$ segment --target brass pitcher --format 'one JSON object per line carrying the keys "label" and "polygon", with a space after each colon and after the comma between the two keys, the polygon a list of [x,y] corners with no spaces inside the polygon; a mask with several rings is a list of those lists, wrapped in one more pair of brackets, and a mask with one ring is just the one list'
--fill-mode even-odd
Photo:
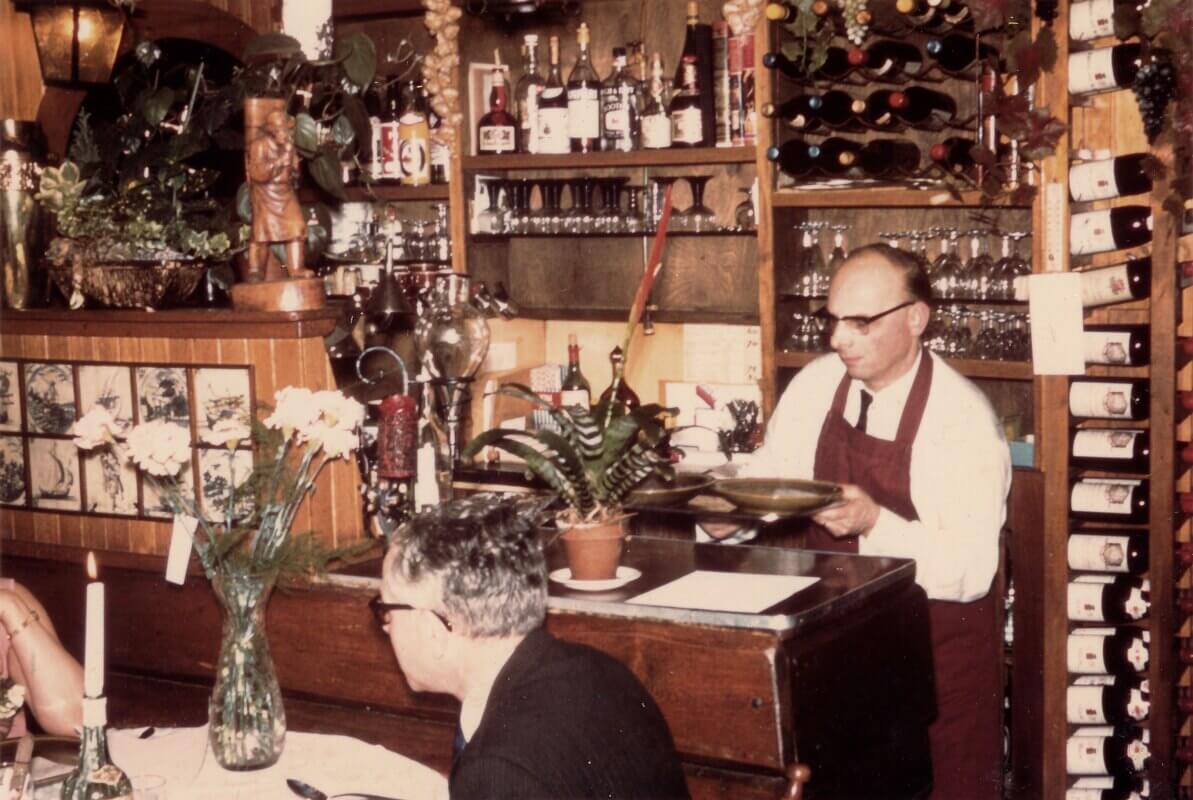
{"label": "brass pitcher", "polygon": [[41,153],[39,129],[36,122],[5,119],[0,121],[0,262],[3,268],[3,305],[8,308],[25,309],[45,303],[47,278],[41,260],[45,244],[45,219],[39,204],[34,198],[41,173],[37,160]]}

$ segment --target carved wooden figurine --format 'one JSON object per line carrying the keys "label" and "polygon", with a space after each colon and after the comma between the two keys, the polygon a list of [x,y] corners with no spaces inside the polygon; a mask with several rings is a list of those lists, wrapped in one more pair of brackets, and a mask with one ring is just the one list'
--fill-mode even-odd
{"label": "carved wooden figurine", "polygon": [[[293,141],[294,120],[283,111],[275,110],[268,114],[258,136],[251,141],[246,152],[246,173],[248,178],[252,211],[252,229],[248,255],[248,282],[283,279],[288,272],[290,278],[310,278],[315,275],[304,266],[306,227],[296,188],[300,173],[300,163]],[[269,248],[272,243],[283,243],[286,261],[284,272],[274,259],[269,259]]]}

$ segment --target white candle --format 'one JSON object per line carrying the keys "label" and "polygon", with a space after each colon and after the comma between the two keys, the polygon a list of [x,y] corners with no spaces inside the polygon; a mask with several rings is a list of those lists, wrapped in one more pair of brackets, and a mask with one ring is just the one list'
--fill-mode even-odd
{"label": "white candle", "polygon": [[[86,622],[85,633],[84,690],[87,697],[95,698],[103,695],[105,620],[105,588],[102,582],[93,579],[86,587]],[[96,575],[94,553],[88,553],[88,574],[94,579]]]}

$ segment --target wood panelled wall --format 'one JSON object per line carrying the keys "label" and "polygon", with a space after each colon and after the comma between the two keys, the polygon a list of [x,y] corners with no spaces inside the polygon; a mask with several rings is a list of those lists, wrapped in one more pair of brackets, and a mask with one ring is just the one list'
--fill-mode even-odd
{"label": "wood panelled wall", "polygon": [[[0,332],[0,357],[110,363],[253,366],[254,392],[258,402],[272,405],[275,392],[285,386],[302,386],[315,390],[336,388],[322,337],[292,338],[161,338],[136,336],[132,329],[127,336],[35,335]],[[168,550],[171,522],[65,512],[0,509],[0,538],[140,553],[165,554]],[[296,533],[314,532],[323,542],[337,547],[365,537],[359,498],[359,471],[353,461],[338,460],[327,466],[312,492],[297,514],[291,532]]]}
{"label": "wood panelled wall", "polygon": [[[40,78],[40,69],[28,13],[16,11],[13,0],[0,0],[0,41],[7,45],[0,48],[0,118],[36,119],[44,88]],[[281,0],[193,0],[196,4],[205,5],[231,14],[259,32],[276,29],[280,16]],[[160,0],[141,0],[138,7],[144,12],[162,4]],[[132,39],[126,31],[125,45]]]}

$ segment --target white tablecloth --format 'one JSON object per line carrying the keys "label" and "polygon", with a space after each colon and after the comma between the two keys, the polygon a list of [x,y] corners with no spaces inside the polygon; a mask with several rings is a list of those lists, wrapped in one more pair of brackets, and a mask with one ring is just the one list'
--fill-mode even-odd
{"label": "white tablecloth", "polygon": [[446,778],[434,770],[395,752],[345,736],[288,732],[280,761],[270,768],[247,772],[234,772],[221,769],[207,745],[207,726],[195,728],[159,729],[148,739],[137,738],[144,728],[109,731],[111,759],[129,775],[154,774],[166,778],[169,800],[293,800],[297,797],[286,785],[287,777],[301,780],[330,795],[352,792],[372,793],[405,800],[445,800],[448,796]]}

